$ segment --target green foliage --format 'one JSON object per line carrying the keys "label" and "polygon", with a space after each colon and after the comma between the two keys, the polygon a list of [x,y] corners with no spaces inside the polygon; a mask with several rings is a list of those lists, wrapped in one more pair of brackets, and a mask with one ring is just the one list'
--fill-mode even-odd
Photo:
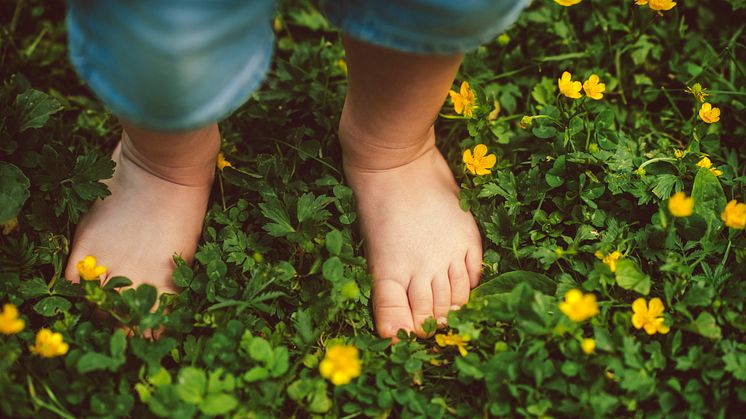
{"label": "green foliage", "polygon": [[[178,295],[160,295],[148,285],[122,290],[132,283],[124,277],[73,284],[62,278],[74,226],[92,202],[109,194],[104,182],[114,171],[107,156],[116,144],[120,129],[114,119],[78,80],[65,57],[64,3],[31,0],[0,4],[0,222],[18,219],[0,238],[0,302],[16,304],[27,327],[18,335],[0,335],[0,412],[3,417],[510,417],[736,417],[746,406],[746,263],[746,235],[725,226],[720,215],[728,200],[745,201],[746,75],[743,63],[744,1],[682,2],[661,16],[633,3],[587,0],[567,9],[551,1],[535,1],[506,36],[468,53],[454,86],[467,79],[479,100],[473,119],[462,119],[447,102],[437,123],[439,145],[461,182],[460,203],[473,212],[485,240],[482,281],[465,307],[448,315],[449,328],[467,341],[465,357],[456,348],[401,333],[395,346],[377,337],[369,308],[371,285],[357,232],[353,192],[342,183],[340,151],[334,136],[346,89],[341,40],[311,1],[282,2],[276,23],[277,55],[263,88],[221,125],[223,151],[233,165],[219,174],[193,267],[175,257],[174,283],[184,290]],[[356,346],[361,351],[362,375],[337,388],[319,375],[326,347],[337,340]],[[632,301],[660,297],[669,334],[648,335],[632,326]],[[557,80],[565,70],[581,81],[596,73],[607,86],[603,100],[572,100],[558,94]],[[577,288],[597,296],[599,315],[575,324],[557,308],[567,291]],[[27,350],[42,326],[61,333],[71,349],[64,357],[44,359]],[[482,142],[498,159],[490,175],[475,177],[462,170],[461,153]],[[700,102],[684,90],[696,82],[707,88],[707,101],[722,109],[721,122],[706,125],[698,117]],[[679,190],[695,199],[693,216],[672,218],[666,200]],[[696,164],[705,152],[722,173],[719,177]],[[583,353],[582,338],[594,338],[595,352]],[[614,268],[601,260],[616,251],[621,255]]]}

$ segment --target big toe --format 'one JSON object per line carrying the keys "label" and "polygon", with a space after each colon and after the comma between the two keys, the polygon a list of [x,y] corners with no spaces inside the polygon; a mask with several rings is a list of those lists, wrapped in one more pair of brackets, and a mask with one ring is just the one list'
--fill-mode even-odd
{"label": "big toe", "polygon": [[375,322],[379,335],[383,338],[391,338],[396,342],[396,335],[399,330],[403,329],[408,332],[414,330],[413,320],[406,289],[399,282],[389,279],[382,279],[374,282],[373,297],[373,303]]}

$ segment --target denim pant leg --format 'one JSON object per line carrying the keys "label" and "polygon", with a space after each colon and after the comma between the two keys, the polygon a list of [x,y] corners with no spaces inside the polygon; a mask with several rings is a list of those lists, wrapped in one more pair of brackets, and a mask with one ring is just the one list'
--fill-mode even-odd
{"label": "denim pant leg", "polygon": [[465,52],[489,41],[513,24],[522,10],[529,4],[531,0],[402,0],[394,1],[372,0],[325,0],[324,5],[328,19],[343,30],[348,35],[369,43],[407,52],[429,54],[451,54]]}
{"label": "denim pant leg", "polygon": [[115,114],[131,122],[154,130],[175,131],[191,129],[220,120],[244,103],[263,79],[269,67],[274,40],[271,22],[275,7],[275,0],[68,0],[68,24],[70,56],[74,67],[95,93]]}

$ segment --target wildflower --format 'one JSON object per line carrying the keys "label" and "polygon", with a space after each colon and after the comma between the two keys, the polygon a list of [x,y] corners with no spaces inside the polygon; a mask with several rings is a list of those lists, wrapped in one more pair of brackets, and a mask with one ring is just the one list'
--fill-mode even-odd
{"label": "wildflower", "polygon": [[746,203],[739,203],[735,200],[731,200],[726,206],[720,217],[724,222],[726,226],[736,229],[742,229],[746,228]]}
{"label": "wildflower", "polygon": [[455,109],[456,113],[461,114],[470,118],[473,116],[473,111],[476,107],[476,98],[474,93],[471,89],[468,82],[464,81],[461,85],[459,94],[451,89],[449,92],[450,97]]}
{"label": "wildflower", "polygon": [[668,205],[669,212],[675,217],[687,217],[691,215],[693,211],[694,203],[694,199],[691,197],[687,197],[684,192],[677,192],[669,198]]}
{"label": "wildflower", "polygon": [[221,171],[226,167],[232,167],[232,165],[230,161],[226,160],[224,155],[221,151],[218,155],[216,164],[218,169]]}
{"label": "wildflower", "polygon": [[54,332],[46,328],[42,328],[36,335],[35,345],[29,348],[32,353],[48,358],[59,356],[66,354],[69,348],[69,345],[63,341],[63,337],[60,333]]}
{"label": "wildflower", "polygon": [[77,262],[77,267],[80,277],[84,280],[97,280],[100,276],[105,274],[107,270],[103,265],[98,265],[95,257],[88,255],[81,261]]}
{"label": "wildflower", "polygon": [[649,6],[652,10],[660,12],[661,11],[667,11],[675,7],[677,3],[670,0],[649,0]]}
{"label": "wildflower", "polygon": [[720,120],[720,109],[716,107],[712,107],[711,103],[704,102],[699,111],[699,116],[704,122],[709,124],[717,122]]}
{"label": "wildflower", "polygon": [[670,328],[664,324],[664,318],[661,316],[665,308],[661,300],[657,297],[650,300],[649,306],[644,298],[639,298],[634,301],[632,305],[633,314],[632,319],[633,326],[637,329],[644,328],[647,334],[652,335],[656,333],[665,334],[669,332]]}
{"label": "wildflower", "polygon": [[603,98],[603,93],[605,90],[605,84],[600,82],[599,78],[596,74],[592,74],[583,84],[583,89],[586,95],[592,99],[599,100]]}
{"label": "wildflower", "polygon": [[556,4],[560,5],[561,6],[567,7],[575,5],[581,2],[583,0],[554,0]]}
{"label": "wildflower", "polygon": [[611,272],[615,272],[617,267],[617,262],[622,256],[621,252],[615,250],[611,254],[605,255],[599,251],[596,252],[595,255],[603,263],[608,266]]}
{"label": "wildflower", "polygon": [[465,150],[463,154],[463,161],[470,172],[475,175],[485,175],[491,173],[491,168],[495,166],[496,162],[496,156],[493,154],[487,154],[488,150],[484,144],[478,144],[474,149],[473,155],[470,149]]}
{"label": "wildflower", "polygon": [[582,85],[580,81],[571,81],[572,76],[570,72],[564,71],[560,79],[558,79],[558,86],[561,94],[573,99],[577,99],[581,97],[581,93]]}
{"label": "wildflower", "polygon": [[593,353],[596,347],[596,343],[594,339],[590,338],[585,338],[581,340],[580,346],[584,353],[589,355]]}
{"label": "wildflower", "polygon": [[590,318],[599,313],[597,302],[594,294],[583,294],[579,289],[572,289],[565,294],[564,301],[559,304],[560,310],[569,318],[574,322],[581,322]]}
{"label": "wildflower", "polygon": [[4,304],[2,313],[0,311],[0,333],[7,335],[15,334],[23,330],[25,326],[24,320],[19,318],[18,308],[12,304]]}
{"label": "wildflower", "polygon": [[346,345],[338,344],[327,348],[326,355],[319,365],[319,369],[321,376],[329,380],[336,386],[347,384],[354,378],[361,374],[361,362],[359,358],[359,352],[358,348],[352,345]]}
{"label": "wildflower", "polygon": [[466,348],[467,343],[471,338],[467,335],[453,334],[453,330],[449,330],[447,335],[443,334],[439,334],[435,336],[436,343],[441,347],[452,346],[456,346],[461,356],[465,356],[469,353]]}
{"label": "wildflower", "polygon": [[346,77],[348,74],[348,67],[346,62],[344,59],[340,59],[337,61],[337,65],[338,67],[345,75]]}
{"label": "wildflower", "polygon": [[702,87],[700,83],[694,83],[691,87],[687,86],[685,92],[692,94],[698,100],[703,103],[705,102],[705,97],[710,95],[706,91],[707,89]]}
{"label": "wildflower", "polygon": [[521,129],[526,129],[532,125],[533,119],[536,117],[525,115],[520,119],[519,124],[518,124]]}
{"label": "wildflower", "polygon": [[698,167],[706,168],[707,169],[713,174],[716,176],[721,176],[722,172],[712,165],[711,161],[707,156],[703,156],[697,164]]}
{"label": "wildflower", "polygon": [[680,159],[684,157],[685,153],[683,150],[677,149],[675,150],[674,151],[674,156],[676,159]]}
{"label": "wildflower", "polygon": [[3,235],[7,235],[17,228],[18,224],[18,219],[19,218],[15,217],[6,221],[1,224],[2,228],[2,233]]}

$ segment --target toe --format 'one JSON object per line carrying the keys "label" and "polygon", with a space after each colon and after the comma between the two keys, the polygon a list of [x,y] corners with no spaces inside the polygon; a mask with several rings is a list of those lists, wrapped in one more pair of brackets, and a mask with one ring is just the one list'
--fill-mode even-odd
{"label": "toe", "polygon": [[454,306],[460,307],[468,302],[470,290],[470,282],[469,273],[466,266],[463,262],[457,261],[452,263],[449,269],[449,280],[451,291],[451,305]]}
{"label": "toe", "polygon": [[414,330],[411,311],[408,297],[406,289],[397,281],[385,279],[374,281],[373,298],[373,303],[375,322],[379,335],[383,338],[395,338],[399,329],[403,329],[408,332]]}
{"label": "toe", "polygon": [[451,287],[448,276],[445,273],[435,277],[432,282],[433,304],[434,305],[433,310],[434,315],[439,327],[445,326],[447,322],[447,315],[451,305]]}
{"label": "toe", "polygon": [[466,268],[468,272],[471,289],[477,286],[479,282],[481,273],[482,261],[482,250],[481,245],[470,248],[467,252],[465,260],[466,264]]}
{"label": "toe", "polygon": [[408,290],[409,301],[411,308],[411,314],[414,325],[415,331],[418,337],[428,337],[423,328],[423,324],[428,318],[433,317],[433,301],[432,278],[415,278],[410,282]]}

